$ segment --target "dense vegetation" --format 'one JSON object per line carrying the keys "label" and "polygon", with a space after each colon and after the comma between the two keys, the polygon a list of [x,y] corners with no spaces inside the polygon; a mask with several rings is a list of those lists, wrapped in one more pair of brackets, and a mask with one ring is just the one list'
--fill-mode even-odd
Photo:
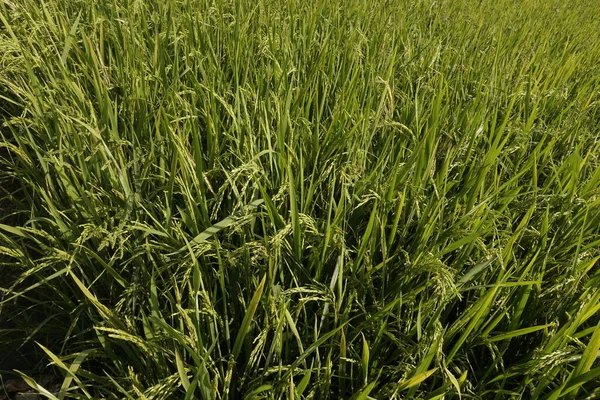
{"label": "dense vegetation", "polygon": [[57,398],[240,399],[311,399],[600,398],[600,93],[600,3],[592,0],[286,1],[260,0],[0,0],[0,315],[3,345],[37,341],[40,360],[65,377]]}

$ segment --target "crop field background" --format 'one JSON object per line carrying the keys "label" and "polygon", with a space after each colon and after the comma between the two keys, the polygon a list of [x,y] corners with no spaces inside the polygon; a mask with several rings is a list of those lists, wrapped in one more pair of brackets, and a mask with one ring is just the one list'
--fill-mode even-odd
{"label": "crop field background", "polygon": [[[322,1],[288,0],[0,0],[0,347],[17,351],[28,348],[34,365],[21,371],[31,386],[53,399],[600,399],[600,2],[577,0],[344,0]],[[59,389],[47,390],[35,374],[55,374]]]}

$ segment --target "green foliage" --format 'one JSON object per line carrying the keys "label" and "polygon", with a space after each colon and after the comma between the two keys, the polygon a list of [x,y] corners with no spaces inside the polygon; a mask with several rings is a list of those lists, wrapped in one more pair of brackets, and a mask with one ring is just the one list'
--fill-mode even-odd
{"label": "green foliage", "polygon": [[[28,341],[40,342],[40,352],[63,376],[58,398],[230,399],[593,398],[600,396],[600,89],[600,8],[595,1],[424,0],[400,1],[143,0],[0,0],[0,267],[5,278],[0,286],[0,317]],[[9,329],[1,328],[0,343],[8,342]],[[24,374],[38,392],[46,389]]]}

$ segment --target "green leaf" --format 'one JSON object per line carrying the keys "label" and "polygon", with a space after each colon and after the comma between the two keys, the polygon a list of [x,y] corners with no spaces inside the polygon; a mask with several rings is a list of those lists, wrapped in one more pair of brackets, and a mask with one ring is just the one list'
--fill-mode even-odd
{"label": "green leaf", "polygon": [[244,400],[251,400],[255,399],[258,394],[268,391],[272,389],[272,385],[267,385],[265,384],[253,390],[244,397]]}
{"label": "green leaf", "polygon": [[60,61],[63,66],[66,66],[66,61],[73,42],[73,37],[74,37],[78,27],[81,16],[81,11],[80,11],[73,25],[72,26],[70,31],[65,41],[65,45],[62,53]]}
{"label": "green leaf", "polygon": [[232,353],[234,359],[237,359],[240,353],[243,343],[244,339],[249,332],[252,321],[261,298],[266,281],[266,273],[262,279],[248,306],[247,310],[237,335],[234,345]]}
{"label": "green leaf", "polygon": [[34,379],[22,372],[18,370],[15,370],[22,378],[27,384],[37,392],[47,397],[48,399],[53,400],[60,400],[59,398],[54,395],[42,386],[37,383]]}
{"label": "green leaf", "polygon": [[571,374],[568,382],[565,388],[562,392],[563,395],[567,389],[569,392],[573,391],[576,395],[578,388],[586,382],[588,378],[583,378],[589,372],[593,364],[600,355],[600,322],[598,324],[584,351],[581,359]]}
{"label": "green leaf", "polygon": [[540,325],[531,327],[524,328],[501,334],[485,339],[489,342],[496,342],[510,339],[515,337],[524,335],[548,328],[553,326],[553,324],[548,324],[544,325]]}
{"label": "green leaf", "polygon": [[418,385],[424,381],[436,372],[438,369],[436,366],[436,368],[420,373],[406,380],[399,383],[398,390],[405,390]]}
{"label": "green leaf", "polygon": [[369,374],[369,365],[370,351],[369,346],[364,335],[360,334],[362,335],[362,356],[361,360],[362,364],[363,378],[366,384]]}
{"label": "green leaf", "polygon": [[[189,244],[194,245],[200,244],[204,242],[212,236],[224,229],[232,225],[236,220],[235,216],[229,216],[208,228],[194,238]],[[259,199],[250,203],[248,207],[255,208],[264,202],[264,199]],[[186,251],[188,247],[185,245],[179,249],[178,253]]]}
{"label": "green leaf", "polygon": [[187,393],[190,388],[190,382],[188,378],[186,369],[184,365],[178,350],[176,348],[175,352],[176,360],[177,371],[179,375],[182,384]]}

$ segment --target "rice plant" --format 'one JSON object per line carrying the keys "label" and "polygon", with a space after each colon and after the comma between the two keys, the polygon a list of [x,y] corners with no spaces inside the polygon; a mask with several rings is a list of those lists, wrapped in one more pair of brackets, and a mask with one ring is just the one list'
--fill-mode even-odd
{"label": "rice plant", "polygon": [[[20,374],[36,391],[54,399],[564,399],[600,398],[600,4],[594,1],[426,0],[249,1],[245,0],[0,0],[0,346],[35,349],[35,365]],[[41,371],[56,375],[56,390],[33,378]]]}

